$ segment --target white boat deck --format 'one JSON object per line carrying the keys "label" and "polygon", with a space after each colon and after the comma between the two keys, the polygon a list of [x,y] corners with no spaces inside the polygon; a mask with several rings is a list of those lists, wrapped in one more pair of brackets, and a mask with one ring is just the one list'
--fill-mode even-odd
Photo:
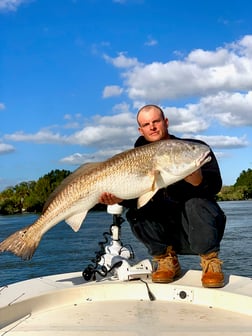
{"label": "white boat deck", "polygon": [[[252,335],[252,279],[238,276],[227,276],[225,288],[217,289],[206,289],[201,286],[201,271],[186,271],[181,278],[170,284],[156,284],[148,280],[121,281],[107,278],[94,282],[85,282],[80,273],[70,273],[44,277],[21,282],[0,288],[0,336],[43,335],[63,336],[92,335],[102,336],[165,335],[215,335]],[[148,288],[153,296],[154,301],[150,299]]]}

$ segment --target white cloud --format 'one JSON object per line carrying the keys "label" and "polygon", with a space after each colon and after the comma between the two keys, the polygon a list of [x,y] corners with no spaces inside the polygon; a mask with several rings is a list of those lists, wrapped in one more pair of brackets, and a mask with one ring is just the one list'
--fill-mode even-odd
{"label": "white cloud", "polygon": [[54,133],[48,130],[43,130],[43,129],[33,134],[27,134],[21,131],[20,132],[16,132],[12,134],[7,134],[3,137],[9,141],[22,142],[31,142],[40,144],[53,143],[66,143],[66,137],[62,136],[58,133]]}
{"label": "white cloud", "polygon": [[7,154],[15,151],[15,149],[12,145],[3,143],[0,143],[0,155],[3,154]]}
{"label": "white cloud", "polygon": [[137,59],[138,58],[129,58],[124,55],[127,53],[121,52],[120,52],[117,57],[113,58],[105,54],[103,56],[104,59],[109,63],[113,65],[117,68],[129,68],[138,66],[140,64]]}
{"label": "white cloud", "polygon": [[18,7],[24,3],[30,2],[32,0],[0,0],[0,11],[16,11]]}
{"label": "white cloud", "polygon": [[[75,153],[69,156],[65,157],[60,160],[60,162],[65,163],[72,165],[80,165],[84,163],[93,162],[101,162],[119,153],[124,149],[120,148],[112,148],[114,149],[103,150],[90,153]],[[125,146],[125,150],[127,149]]]}
{"label": "white cloud", "polygon": [[122,146],[128,144],[129,147],[132,146],[133,139],[135,139],[137,133],[136,131],[136,127],[132,126],[128,126],[122,125],[119,127],[111,125],[112,126],[106,125],[94,125],[92,126],[88,126],[84,128],[80,131],[68,137],[68,143],[72,144],[76,144],[84,146],[97,146],[102,147],[114,145],[118,146]]}
{"label": "white cloud", "polygon": [[[120,85],[105,86],[102,97],[111,97],[124,93],[128,93],[130,104],[137,108],[146,103],[151,102],[162,103],[162,107],[169,120],[169,129],[172,134],[204,139],[211,147],[222,149],[239,148],[249,146],[249,142],[245,136],[230,136],[224,133],[226,129],[222,129],[221,134],[209,137],[198,135],[206,132],[210,127],[215,133],[220,131],[220,126],[228,127],[231,131],[235,127],[252,125],[252,36],[245,36],[240,41],[212,51],[199,49],[191,51],[184,59],[170,61],[166,63],[158,62],[143,64],[136,58],[127,57],[126,53],[120,53],[115,58],[105,55],[104,59],[122,72],[124,82]],[[59,132],[43,129],[33,134],[26,134],[22,131],[7,135],[3,138],[10,141],[27,141],[38,143],[64,144],[81,146],[92,153],[77,153],[63,159],[62,162],[80,163],[90,161],[102,160],[113,152],[132,147],[138,135],[135,113],[131,113],[128,101],[114,106],[112,115],[96,115],[87,121],[81,114],[71,115],[65,115],[64,119],[66,123],[62,130],[68,129],[68,135],[63,135]],[[181,102],[175,99],[184,98]],[[111,152],[107,152],[108,147]]]}
{"label": "white cloud", "polygon": [[136,126],[136,120],[135,115],[129,112],[124,112],[113,115],[107,116],[101,116],[99,115],[94,117],[94,123],[98,125],[108,126],[117,127],[115,128],[122,127],[127,127]]}
{"label": "white cloud", "polygon": [[5,107],[4,103],[0,103],[0,110],[4,110],[5,108]]}
{"label": "white cloud", "polygon": [[123,90],[120,86],[114,85],[110,85],[112,86],[106,86],[103,91],[103,98],[106,98],[114,96],[118,96],[122,94]]}
{"label": "white cloud", "polygon": [[203,97],[200,102],[201,108],[202,111],[218,120],[222,124],[226,126],[233,126],[237,127],[242,126],[252,126],[252,91],[246,93],[242,93],[236,92],[237,93],[221,92],[214,96]]}
{"label": "white cloud", "polygon": [[154,39],[150,36],[148,36],[148,38],[146,42],[145,41],[144,45],[152,47],[150,46],[154,46],[158,44],[157,40]]}
{"label": "white cloud", "polygon": [[234,136],[217,135],[213,136],[207,136],[197,135],[193,137],[196,139],[200,139],[210,145],[210,147],[226,149],[247,147],[248,145],[248,141],[247,141],[245,136],[241,137],[241,138]]}
{"label": "white cloud", "polygon": [[[135,117],[135,115],[129,112],[124,112],[108,116],[102,116],[98,115],[94,116],[92,120],[89,120],[88,125],[86,125],[77,131],[69,135],[62,135],[58,132],[53,132],[48,129],[42,129],[35,133],[26,134],[25,132],[21,131],[10,134],[6,134],[4,137],[5,140],[17,142],[29,142],[39,144],[61,144],[76,145],[88,147],[99,147],[105,148],[107,145],[114,148],[119,146],[132,147],[133,144],[137,136],[137,127]],[[68,123],[71,118],[69,115],[65,117]],[[123,104],[122,108],[126,108]],[[61,129],[65,129],[64,125]]]}
{"label": "white cloud", "polygon": [[114,111],[118,113],[128,113],[129,111],[129,107],[130,107],[128,103],[124,102],[114,105],[113,110]]}
{"label": "white cloud", "polygon": [[189,104],[182,108],[172,107],[163,108],[165,114],[169,120],[169,130],[173,133],[182,133],[187,132],[194,133],[201,132],[207,129],[210,124],[208,119],[201,112],[197,104]]}
{"label": "white cloud", "polygon": [[200,67],[204,68],[214,66],[220,66],[224,63],[225,63],[227,58],[229,57],[228,50],[222,48],[215,51],[205,51],[201,49],[198,49],[191,52],[185,60],[189,63],[195,63],[199,65]]}
{"label": "white cloud", "polygon": [[73,115],[71,114],[65,114],[63,118],[67,121],[67,122],[64,127],[64,129],[79,129],[81,124],[83,124],[83,118],[82,114],[78,113],[77,113]]}
{"label": "white cloud", "polygon": [[183,108],[175,107],[171,107],[163,108],[166,115],[169,119],[170,123],[170,129],[172,132],[187,133],[198,133],[207,130],[211,125],[217,122],[225,126],[231,127],[252,126],[252,90],[247,93],[238,93],[220,92],[215,95],[211,95],[201,98],[196,104],[186,104]]}
{"label": "white cloud", "polygon": [[113,58],[107,55],[104,56],[105,60],[118,68],[122,68],[126,87],[125,91],[127,91],[130,99],[134,100],[159,102],[166,99],[176,99],[194,96],[203,96],[212,94],[216,94],[221,91],[229,91],[242,90],[246,91],[252,89],[252,35],[247,35],[237,42],[212,51],[198,49],[191,52],[183,60],[173,60],[165,63],[159,62],[153,62],[149,64],[143,64],[136,58],[128,58],[125,53],[120,53],[117,57]]}

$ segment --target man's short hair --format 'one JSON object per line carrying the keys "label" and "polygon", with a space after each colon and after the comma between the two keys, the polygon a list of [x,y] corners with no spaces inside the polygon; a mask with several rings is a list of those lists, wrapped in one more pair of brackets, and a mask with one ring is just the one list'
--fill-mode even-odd
{"label": "man's short hair", "polygon": [[163,119],[165,119],[165,115],[163,110],[162,109],[162,108],[157,105],[153,104],[148,104],[144,106],[139,109],[137,113],[137,121],[139,124],[138,119],[139,115],[142,110],[147,110],[147,111],[152,108],[154,107],[154,108],[158,109],[161,113]]}

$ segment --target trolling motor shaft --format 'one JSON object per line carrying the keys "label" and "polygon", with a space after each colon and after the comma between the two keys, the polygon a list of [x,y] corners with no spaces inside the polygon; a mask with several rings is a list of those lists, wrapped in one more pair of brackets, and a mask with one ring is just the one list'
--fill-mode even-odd
{"label": "trolling motor shaft", "polygon": [[134,258],[133,257],[133,250],[129,250],[127,247],[123,246],[121,240],[120,241],[121,233],[121,225],[124,221],[124,220],[121,215],[123,211],[123,207],[118,204],[114,204],[116,205],[108,205],[107,207],[107,211],[108,213],[113,215],[113,223],[110,228],[111,234],[111,242],[105,248],[105,254],[101,257],[101,262],[104,262],[104,265],[109,268],[119,261],[125,260]]}

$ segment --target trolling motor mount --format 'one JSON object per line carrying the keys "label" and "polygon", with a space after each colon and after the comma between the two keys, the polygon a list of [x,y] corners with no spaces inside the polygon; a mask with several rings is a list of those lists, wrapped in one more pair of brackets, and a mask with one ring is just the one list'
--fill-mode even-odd
{"label": "trolling motor mount", "polygon": [[[98,243],[102,246],[100,252],[96,252],[95,266],[89,264],[82,274],[85,280],[96,280],[96,276],[104,277],[111,273],[113,279],[118,279],[123,281],[149,277],[152,271],[152,266],[150,260],[146,259],[132,266],[128,261],[134,258],[134,253],[132,247],[129,245],[123,245],[120,238],[121,234],[121,224],[125,221],[122,217],[123,207],[118,204],[107,206],[107,212],[113,216],[113,223],[110,227],[110,233],[105,232],[103,235],[106,239],[104,243]],[[110,234],[110,240],[106,237]]]}

